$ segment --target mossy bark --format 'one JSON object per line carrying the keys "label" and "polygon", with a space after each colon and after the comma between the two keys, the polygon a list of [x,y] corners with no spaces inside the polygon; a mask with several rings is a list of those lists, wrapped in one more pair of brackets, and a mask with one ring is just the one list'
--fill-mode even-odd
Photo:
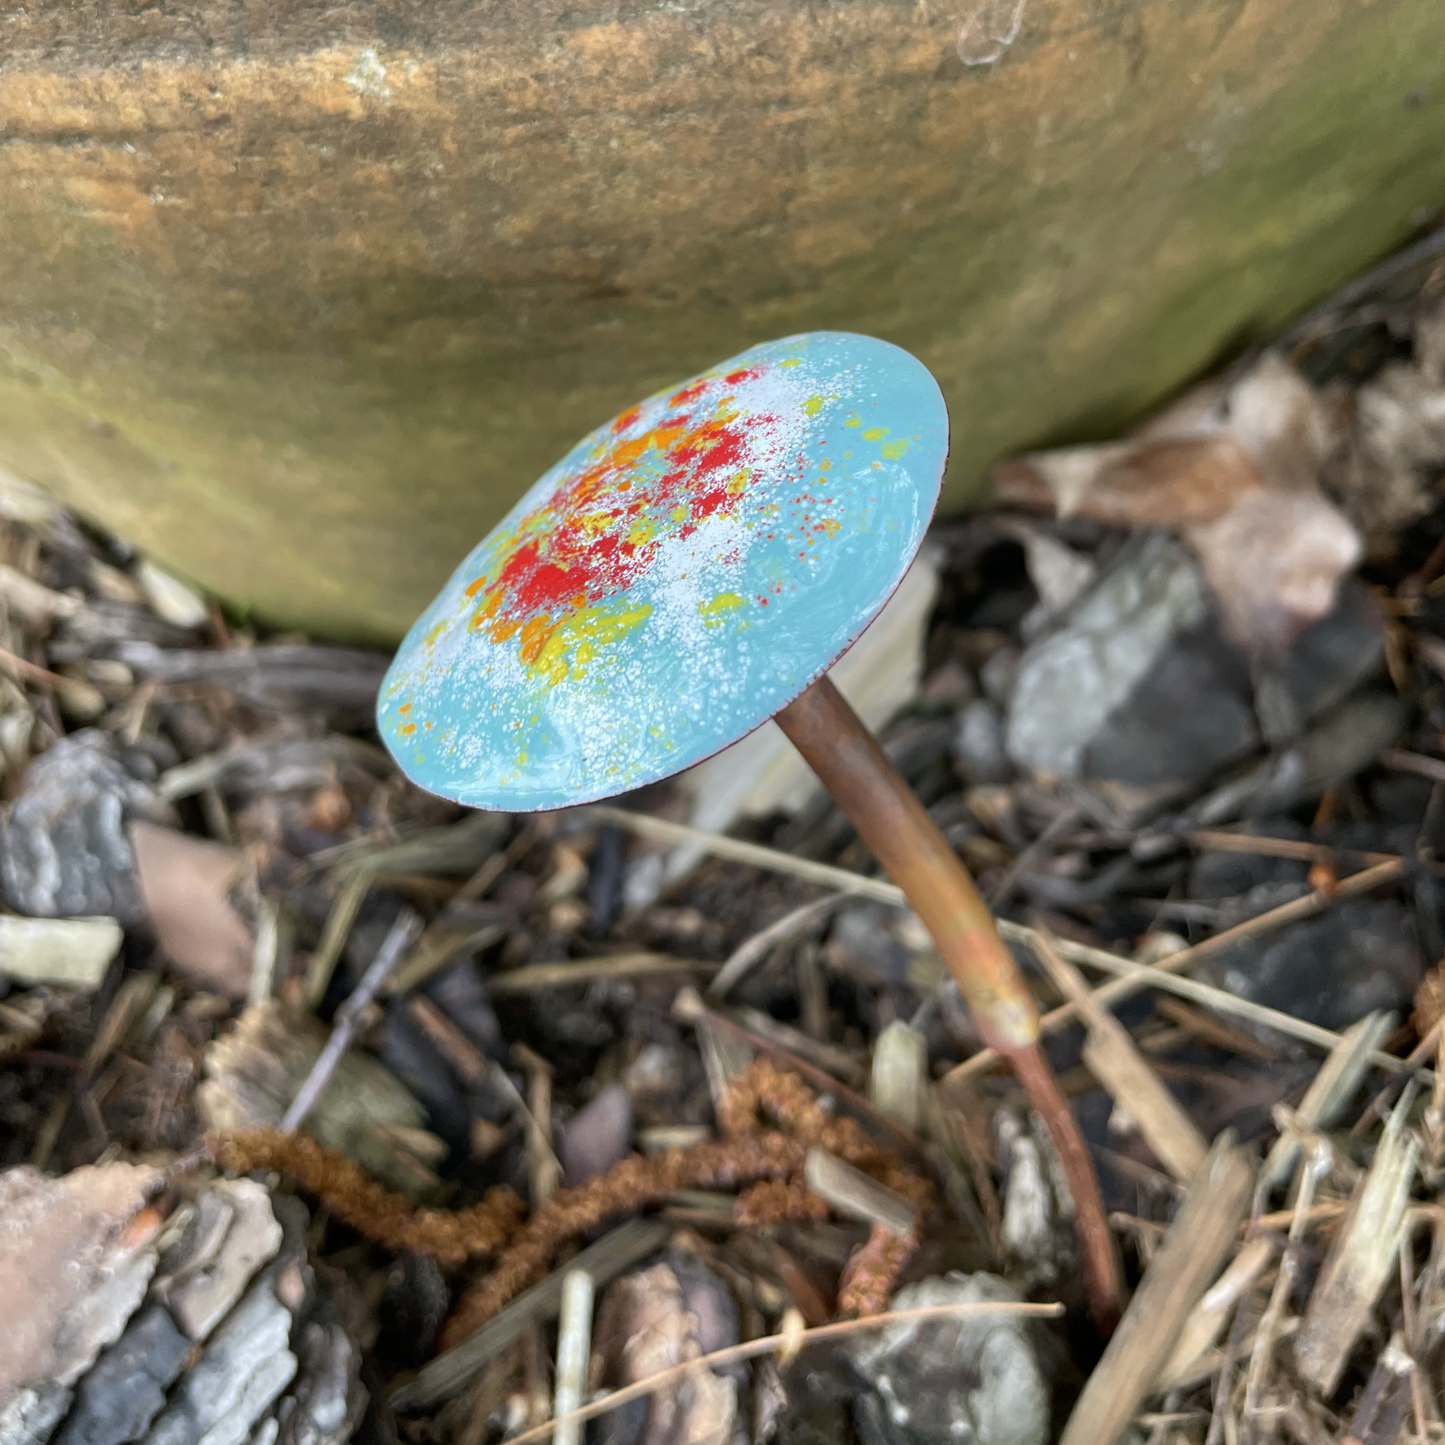
{"label": "mossy bark", "polygon": [[583,432],[639,396],[763,338],[821,326],[870,331],[911,348],[939,375],[955,429],[949,498],[960,504],[1004,451],[1113,429],[1231,349],[1258,337],[1406,238],[1445,197],[1445,26],[1438,0],[968,0],[959,4],[742,0],[668,7],[598,0],[359,0],[352,4],[164,0],[152,7],[41,0],[4,18],[0,108],[0,464],[52,488],[176,567],[269,619],[382,642],[399,634],[454,564],[538,474]]}

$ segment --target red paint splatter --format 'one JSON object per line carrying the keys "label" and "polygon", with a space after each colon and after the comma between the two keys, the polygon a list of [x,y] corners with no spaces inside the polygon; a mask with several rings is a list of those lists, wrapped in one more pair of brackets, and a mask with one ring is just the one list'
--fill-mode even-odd
{"label": "red paint splatter", "polygon": [[631,438],[625,434],[641,415],[640,407],[623,414],[611,426],[597,456],[565,481],[544,506],[521,518],[500,555],[495,550],[491,567],[467,587],[466,595],[478,602],[470,624],[500,642],[522,630],[524,651],[538,652],[566,615],[623,591],[645,572],[666,538],[685,539],[710,517],[732,515],[745,486],[749,433],[767,432],[779,422],[775,415],[735,413],[723,406],[729,389],[763,374],[764,366],[755,366],[689,383],[670,397],[667,408],[649,430]]}

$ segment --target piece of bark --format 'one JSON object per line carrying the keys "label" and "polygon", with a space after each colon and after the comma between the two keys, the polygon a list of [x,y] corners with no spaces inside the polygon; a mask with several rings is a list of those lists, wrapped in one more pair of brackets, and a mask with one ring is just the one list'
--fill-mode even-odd
{"label": "piece of bark", "polygon": [[177,1328],[165,1308],[151,1304],[134,1317],[117,1343],[105,1352],[77,1386],[75,1402],[55,1440],[55,1445],[120,1445],[141,1438],[165,1404],[166,1394],[184,1367],[192,1349],[191,1342]]}
{"label": "piece of bark", "polygon": [[285,712],[308,707],[369,718],[389,658],[383,654],[311,645],[274,645],[224,650],[161,649],[149,643],[125,641],[116,646],[116,656],[142,676],[168,684],[211,682],[230,691],[237,699],[258,708]]}
{"label": "piece of bark", "polygon": [[146,917],[124,824],[139,817],[159,824],[174,821],[171,809],[145,780],[129,769],[133,761],[138,769],[147,761],[119,752],[111,736],[90,727],[67,735],[31,761],[24,774],[21,789],[0,826],[0,875],[10,907],[31,917],[114,917],[127,926],[141,922]]}
{"label": "piece of bark", "polygon": [[8,1313],[0,1337],[0,1412],[7,1411],[21,1391],[57,1385],[69,1388],[91,1365],[102,1348],[115,1343],[143,1296],[156,1264],[154,1241],[162,1217],[145,1206],[161,1180],[156,1170],[117,1162],[75,1170],[56,1180],[25,1166],[0,1174],[0,1297],[8,1302]]}
{"label": "piece of bark", "polygon": [[1348,1432],[1339,1445],[1395,1445],[1411,1406],[1411,1381],[1417,1367],[1398,1331],[1379,1356],[1361,1397]]}
{"label": "piece of bark", "polygon": [[1235,1241],[1237,1228],[1247,1212],[1253,1185],[1253,1171],[1247,1150],[1235,1144],[1228,1130],[1216,1140],[1195,1177],[1181,1207],[1150,1264],[1104,1354],[1088,1380],[1063,1432],[1059,1445],[1110,1445],[1119,1438],[1152,1388],[1179,1337],[1188,1314],[1205,1291]]}
{"label": "piece of bark", "polygon": [[46,1445],[58,1424],[70,1408],[74,1393],[71,1389],[57,1384],[26,1388],[13,1397],[8,1405],[0,1410],[0,1445]]}
{"label": "piece of bark", "polygon": [[[353,1335],[341,1323],[310,1321],[303,1327],[298,1347],[298,1373],[286,1396],[277,1404],[275,1417],[278,1427],[275,1445],[342,1445],[351,1438],[363,1418],[370,1396],[361,1379],[361,1351]],[[252,1435],[252,1445],[260,1445],[256,1435]]]}
{"label": "piece of bark", "polygon": [[1203,1378],[1201,1363],[1220,1337],[1234,1307],[1259,1277],[1274,1255],[1276,1246],[1272,1239],[1260,1236],[1246,1243],[1215,1283],[1211,1285],[1187,1318],[1173,1351],[1156,1381],[1154,1393],[1165,1393]]}
{"label": "piece of bark", "polygon": [[613,1442],[634,1438],[637,1445],[721,1445],[732,1438],[738,1408],[736,1379],[715,1372],[701,1361],[700,1321],[671,1262],[660,1262],[639,1272],[625,1276],[610,1287],[595,1316],[595,1348],[603,1363],[603,1377],[611,1386],[624,1387],[695,1360],[696,1365],[652,1394],[642,1415],[640,1435],[629,1429],[608,1430],[621,1422],[617,1415],[603,1425],[603,1438]]}
{"label": "piece of bark", "polygon": [[[1373,1057],[1395,1025],[1395,1015],[1377,1010],[1349,1027],[1324,1061],[1294,1112],[1295,1120],[1306,1129],[1325,1129],[1333,1125],[1358,1090],[1373,1065]],[[1283,1133],[1272,1146],[1260,1171],[1259,1187],[1263,1195],[1284,1183],[1290,1176],[1299,1153],[1300,1141],[1298,1133]]]}
{"label": "piece of bark", "polygon": [[251,1179],[218,1180],[202,1191],[196,1202],[196,1210],[180,1239],[163,1257],[153,1289],[191,1340],[202,1343],[231,1309],[251,1278],[279,1251],[283,1231],[275,1217],[266,1188]]}
{"label": "piece of bark", "polygon": [[197,1361],[184,1374],[145,1441],[143,1445],[244,1445],[254,1424],[263,1417],[296,1374],[298,1361],[289,1347],[292,1328],[310,1295],[310,1272],[306,1264],[306,1209],[292,1199],[282,1217],[285,1238],[279,1255],[250,1286],[211,1337]]}

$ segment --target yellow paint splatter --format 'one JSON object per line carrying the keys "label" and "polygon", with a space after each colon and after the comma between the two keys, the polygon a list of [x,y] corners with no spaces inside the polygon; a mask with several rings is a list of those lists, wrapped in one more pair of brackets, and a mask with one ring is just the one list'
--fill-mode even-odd
{"label": "yellow paint splatter", "polygon": [[742,493],[751,477],[751,469],[742,469],[732,477],[728,484],[728,492],[733,495],[738,495]]}
{"label": "yellow paint splatter", "polygon": [[881,441],[888,433],[889,429],[885,427],[873,427],[863,433],[863,439],[870,441]]}
{"label": "yellow paint splatter", "polygon": [[844,421],[844,427],[856,428],[862,425],[861,417],[854,414]]}
{"label": "yellow paint splatter", "polygon": [[908,450],[908,441],[900,439],[883,445],[880,449],[880,453],[885,459],[896,460],[902,457]]}
{"label": "yellow paint splatter", "polygon": [[827,402],[838,399],[837,393],[827,396],[815,395],[802,403],[801,408],[810,416],[816,416]]}
{"label": "yellow paint splatter", "polygon": [[732,592],[718,593],[710,602],[699,603],[698,608],[699,613],[705,617],[714,616],[735,610],[745,604],[745,599],[739,594]]}
{"label": "yellow paint splatter", "polygon": [[[547,614],[531,618],[520,629],[519,658],[550,688],[574,675],[580,676],[588,665],[598,659],[600,650],[615,644],[643,623],[653,610],[649,603],[609,610],[602,606],[583,608],[554,623]],[[495,643],[507,642],[518,630],[516,622],[503,621],[488,636]]]}
{"label": "yellow paint splatter", "polygon": [[802,364],[801,359],[785,359],[778,363],[780,368],[788,368],[795,367]]}

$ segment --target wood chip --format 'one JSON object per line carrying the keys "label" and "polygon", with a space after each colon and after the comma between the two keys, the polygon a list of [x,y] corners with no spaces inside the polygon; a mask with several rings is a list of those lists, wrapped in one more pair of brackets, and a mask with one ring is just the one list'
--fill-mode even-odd
{"label": "wood chip", "polygon": [[256,940],[228,900],[228,890],[245,864],[242,851],[137,819],[128,829],[141,892],[162,952],[182,975],[206,990],[237,1000],[247,996],[254,970]]}
{"label": "wood chip", "polygon": [[872,1225],[882,1225],[898,1235],[910,1233],[917,1223],[917,1212],[913,1204],[902,1195],[869,1177],[853,1166],[820,1148],[814,1147],[807,1152],[805,1164],[805,1179],[809,1188],[827,1202],[838,1214]]}
{"label": "wood chip", "polygon": [[1356,1340],[1368,1324],[1376,1300],[1390,1275],[1406,1230],[1407,1208],[1420,1153],[1419,1137],[1405,1125],[1414,1090],[1408,1087],[1388,1120],[1369,1172],[1358,1188],[1349,1215],[1336,1237],[1320,1274],[1293,1348],[1298,1371],[1326,1397],[1333,1394]]}
{"label": "wood chip", "polygon": [[929,1086],[927,1077],[928,1047],[925,1036],[902,1020],[894,1020],[881,1031],[874,1045],[869,1088],[870,1098],[879,1111],[913,1133],[921,1133],[925,1116]]}
{"label": "wood chip", "polygon": [[487,978],[488,991],[495,997],[585,984],[604,979],[706,975],[719,967],[715,963],[655,953],[637,952],[563,962],[531,964],[491,974]]}
{"label": "wood chip", "polygon": [[[1348,1028],[1323,1063],[1294,1113],[1297,1123],[1307,1129],[1324,1129],[1334,1124],[1361,1085],[1372,1066],[1374,1055],[1394,1028],[1394,1015],[1378,1010]],[[1260,1193],[1265,1196],[1289,1177],[1299,1153],[1299,1135],[1289,1131],[1281,1135],[1270,1149],[1260,1176]]]}
{"label": "wood chip", "polygon": [[1177,1343],[1187,1318],[1235,1242],[1235,1233],[1248,1208],[1253,1186],[1253,1171],[1247,1150],[1235,1144],[1228,1130],[1212,1146],[1097,1367],[1086,1384],[1061,1437],[1060,1445],[1110,1445],[1125,1431]]}
{"label": "wood chip", "polygon": [[1220,1337],[1234,1307],[1260,1276],[1275,1254],[1276,1246],[1273,1239],[1261,1237],[1249,1240],[1190,1313],[1173,1351],[1155,1383],[1154,1392],[1162,1394],[1205,1378],[1201,1366]]}
{"label": "wood chip", "polygon": [[98,988],[121,945],[123,932],[119,923],[111,918],[33,919],[0,914],[0,975],[20,984],[35,985],[46,984],[92,992]]}
{"label": "wood chip", "polygon": [[1081,973],[1061,956],[1049,936],[1039,930],[1032,942],[1037,957],[1061,991],[1076,1004],[1088,1028],[1082,1056],[1089,1070],[1129,1114],[1153,1153],[1178,1182],[1188,1184],[1204,1161],[1208,1147],[1203,1135],[1141,1054],[1124,1026],[1095,999]]}

